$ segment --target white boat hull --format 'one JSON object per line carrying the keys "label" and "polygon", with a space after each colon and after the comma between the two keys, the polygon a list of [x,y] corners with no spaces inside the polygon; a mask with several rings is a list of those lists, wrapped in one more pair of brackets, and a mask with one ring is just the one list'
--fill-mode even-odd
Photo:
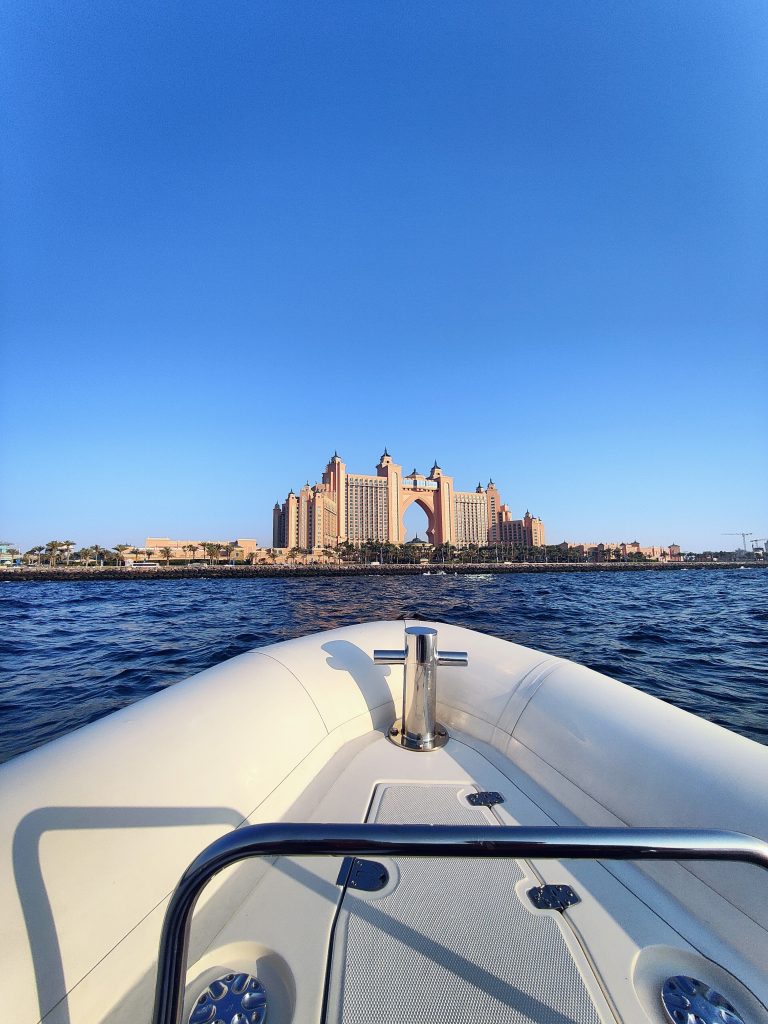
{"label": "white boat hull", "polygon": [[[488,816],[499,825],[572,825],[730,829],[768,839],[768,749],[581,666],[459,627],[437,624],[442,647],[468,650],[469,668],[440,673],[437,711],[452,737],[444,749],[416,755],[387,742],[384,735],[400,711],[402,669],[373,665],[373,649],[401,646],[403,622],[380,622],[329,631],[244,654],[9,763],[1,769],[2,843],[0,959],[14,989],[14,1018],[19,1024],[146,1020],[151,1006],[158,940],[165,905],[183,868],[211,841],[240,824],[282,820],[358,822],[373,819],[387,788],[407,787],[407,803],[428,823],[431,804],[414,788],[449,787],[457,802],[472,789],[501,790],[506,800]],[[523,862],[524,878],[564,881],[578,889],[583,901],[568,911],[567,942],[599,1018],[663,1022],[656,989],[661,975],[703,973],[754,1020],[768,1020],[768,879],[752,866],[703,863],[667,864]],[[212,882],[197,911],[192,935],[190,977],[200,984],[218,968],[245,969],[256,962],[271,991],[270,1020],[319,1020],[326,979],[326,953],[338,908],[331,898],[339,863],[317,861],[274,868],[251,862]]]}

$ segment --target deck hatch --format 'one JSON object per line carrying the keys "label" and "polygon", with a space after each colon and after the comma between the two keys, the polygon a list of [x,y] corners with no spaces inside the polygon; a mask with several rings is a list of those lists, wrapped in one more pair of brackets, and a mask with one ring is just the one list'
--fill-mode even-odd
{"label": "deck hatch", "polygon": [[[560,915],[534,913],[525,893],[535,880],[521,861],[501,859],[477,860],[400,857],[385,889],[371,893],[346,888],[335,927],[325,1020],[337,1024],[509,1024],[604,1024],[612,1020],[602,1003],[596,1003],[594,978],[589,986],[564,936]],[[375,793],[369,819],[378,823],[488,825],[493,813],[482,803],[474,807],[467,802],[467,784],[381,784]]]}

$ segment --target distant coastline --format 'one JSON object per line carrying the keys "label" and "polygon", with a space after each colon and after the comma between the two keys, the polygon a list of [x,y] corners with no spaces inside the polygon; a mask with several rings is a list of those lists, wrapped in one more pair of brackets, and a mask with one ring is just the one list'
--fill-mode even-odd
{"label": "distant coastline", "polygon": [[[144,568],[120,567],[22,567],[0,570],[0,582],[53,582],[203,579],[229,579],[363,576],[416,576],[441,574],[440,563],[425,565],[388,564],[384,565],[253,565],[212,565]],[[576,563],[538,562],[505,564],[497,563],[467,563],[451,564],[444,575],[493,575],[497,574],[677,572],[691,570],[737,570],[742,568],[759,569],[768,568],[768,562],[748,561],[721,562],[704,561],[700,562],[620,562]]]}

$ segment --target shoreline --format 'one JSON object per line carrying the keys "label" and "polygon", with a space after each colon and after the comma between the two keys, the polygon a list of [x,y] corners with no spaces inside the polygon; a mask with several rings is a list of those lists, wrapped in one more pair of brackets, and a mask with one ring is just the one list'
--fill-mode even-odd
{"label": "shoreline", "polygon": [[636,563],[611,562],[599,563],[483,563],[479,564],[467,563],[454,564],[442,570],[439,563],[415,565],[274,566],[184,566],[144,569],[108,567],[56,567],[0,569],[0,582],[48,582],[203,579],[230,579],[371,576],[408,576],[435,575],[443,572],[447,575],[475,575],[565,573],[673,572],[692,569],[713,571],[746,568],[768,568],[767,562],[742,561],[736,562]]}

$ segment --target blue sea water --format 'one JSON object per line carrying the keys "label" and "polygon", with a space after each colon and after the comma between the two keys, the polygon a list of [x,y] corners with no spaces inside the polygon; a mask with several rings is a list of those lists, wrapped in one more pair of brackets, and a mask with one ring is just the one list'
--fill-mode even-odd
{"label": "blue sea water", "polygon": [[7,583],[0,585],[0,628],[4,640],[0,660],[0,761],[13,757],[232,656],[261,645],[351,623],[411,614],[462,625],[578,661],[757,741],[768,744],[768,572],[760,570],[694,570],[690,571],[521,575],[219,579]]}

